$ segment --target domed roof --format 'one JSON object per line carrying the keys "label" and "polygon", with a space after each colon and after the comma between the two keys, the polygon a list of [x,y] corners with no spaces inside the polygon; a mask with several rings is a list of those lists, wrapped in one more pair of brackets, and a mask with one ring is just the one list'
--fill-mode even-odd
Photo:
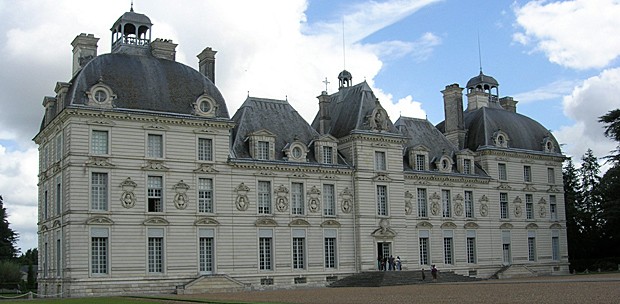
{"label": "domed roof", "polygon": [[343,70],[343,71],[339,73],[338,78],[339,79],[352,79],[352,75],[349,71],[345,70]]}
{"label": "domed roof", "polygon": [[126,12],[115,22],[113,28],[112,26],[111,30],[114,30],[118,24],[125,23],[130,23],[148,25],[152,25],[151,21],[149,17],[143,14],[133,12],[133,8],[129,11],[131,12]]}
{"label": "domed roof", "polygon": [[112,106],[116,109],[144,110],[180,114],[194,115],[194,105],[198,98],[206,94],[212,99],[217,109],[214,117],[229,118],[227,108],[223,97],[215,85],[206,77],[191,67],[174,61],[157,58],[151,55],[135,55],[123,53],[113,53],[97,56],[85,65],[72,80],[70,87],[64,101],[65,106],[76,105],[86,105],[89,99],[86,93],[97,83],[108,86],[116,97],[112,102]]}
{"label": "domed roof", "polygon": [[470,79],[467,83],[466,88],[470,88],[475,87],[480,84],[486,84],[490,86],[488,87],[492,87],[495,86],[495,87],[499,86],[499,84],[496,79],[491,76],[485,75],[480,70],[480,74]]}

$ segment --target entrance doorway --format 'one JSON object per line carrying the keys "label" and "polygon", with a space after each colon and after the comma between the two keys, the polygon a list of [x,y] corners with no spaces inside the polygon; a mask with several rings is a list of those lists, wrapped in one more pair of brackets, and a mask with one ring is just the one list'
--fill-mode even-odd
{"label": "entrance doorway", "polygon": [[[380,256],[383,258],[389,258],[391,254],[391,243],[387,242],[378,242],[377,244],[377,248],[378,256]],[[381,261],[378,261],[377,269],[382,270],[381,263]],[[383,267],[387,267],[386,265]]]}

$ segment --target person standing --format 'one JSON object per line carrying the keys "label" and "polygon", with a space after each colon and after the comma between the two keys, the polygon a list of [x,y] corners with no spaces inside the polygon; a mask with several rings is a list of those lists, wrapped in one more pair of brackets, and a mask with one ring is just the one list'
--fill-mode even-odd
{"label": "person standing", "polygon": [[421,270],[421,275],[422,281],[425,281],[425,271],[423,267]]}
{"label": "person standing", "polygon": [[399,256],[397,256],[396,261],[396,266],[397,270],[401,271],[402,269],[402,264],[401,260]]}
{"label": "person standing", "polygon": [[437,280],[438,274],[438,270],[434,264],[431,267],[431,272],[433,280],[433,282],[436,282]]}

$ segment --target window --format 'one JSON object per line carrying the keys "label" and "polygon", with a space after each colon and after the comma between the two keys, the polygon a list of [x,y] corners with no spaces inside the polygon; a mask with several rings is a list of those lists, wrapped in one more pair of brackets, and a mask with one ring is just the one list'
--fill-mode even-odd
{"label": "window", "polygon": [[499,164],[498,165],[498,176],[499,180],[503,180],[503,181],[507,180],[507,175],[506,164],[501,163]]}
{"label": "window", "polygon": [[305,230],[299,229],[293,229],[292,248],[292,261],[293,269],[305,269]]}
{"label": "window", "polygon": [[145,156],[152,158],[163,158],[163,136],[159,134],[148,134],[147,139],[147,155]]}
{"label": "window", "polygon": [[147,181],[147,188],[148,212],[163,212],[163,206],[162,202],[163,194],[162,192],[163,188],[163,178],[160,176],[148,176]]}
{"label": "window", "polygon": [[442,190],[442,216],[445,217],[451,217],[451,204],[450,191],[448,190]]}
{"label": "window", "polygon": [[426,166],[426,159],[425,155],[421,154],[416,154],[415,159],[415,170],[419,170],[421,171],[425,170]]}
{"label": "window", "polygon": [[55,147],[56,157],[56,161],[60,161],[62,158],[63,152],[63,148],[62,133],[61,133],[57,135],[55,139]]}
{"label": "window", "polygon": [[555,195],[551,195],[549,196],[550,208],[550,216],[552,220],[557,220],[558,217],[557,212],[557,206],[556,197]]}
{"label": "window", "polygon": [[61,245],[61,241],[62,240],[58,239],[56,241],[56,275],[57,277],[61,277],[62,263],[63,258],[62,255]]}
{"label": "window", "polygon": [[203,161],[211,161],[213,160],[212,155],[213,152],[212,139],[204,138],[199,138],[198,141],[198,160]]}
{"label": "window", "polygon": [[269,142],[265,141],[260,141],[258,142],[257,159],[264,160],[268,160],[269,158]]}
{"label": "window", "polygon": [[560,259],[559,237],[559,231],[557,230],[553,230],[552,233],[552,260],[557,261],[561,260]]}
{"label": "window", "polygon": [[91,209],[99,211],[108,211],[108,173],[91,172]]}
{"label": "window", "polygon": [[466,232],[467,236],[466,241],[466,245],[467,263],[473,264],[477,263],[476,242],[476,232],[473,230],[469,230]]}
{"label": "window", "polygon": [[472,218],[474,214],[474,210],[473,193],[472,191],[465,191],[464,193],[465,217],[468,218]]}
{"label": "window", "polygon": [[420,256],[419,260],[421,265],[429,265],[429,239],[428,235],[429,235],[428,231],[420,231],[419,244],[419,252]]}
{"label": "window", "polygon": [[324,233],[324,239],[325,261],[325,268],[336,268],[336,241],[337,231],[334,229],[326,229]]}
{"label": "window", "polygon": [[199,229],[199,271],[202,273],[212,273],[214,268],[214,229]]}
{"label": "window", "polygon": [[47,170],[49,162],[48,163],[49,153],[49,149],[47,145],[45,145],[43,149],[43,152],[41,158],[43,159],[41,160],[42,164],[41,168],[43,171]]}
{"label": "window", "polygon": [[421,217],[428,217],[428,216],[427,194],[426,189],[417,189],[417,196],[418,216]]}
{"label": "window", "polygon": [[291,210],[293,215],[303,215],[305,211],[304,204],[303,187],[303,183],[292,183],[291,188]]}
{"label": "window", "polygon": [[531,166],[524,166],[523,168],[524,182],[530,182],[532,181],[531,172]]}
{"label": "window", "polygon": [[43,265],[43,277],[47,278],[48,277],[49,259],[48,243],[46,241],[44,244],[44,250],[43,254],[44,258]]}
{"label": "window", "polygon": [[62,213],[62,187],[61,178],[59,175],[56,179],[56,214],[59,215]]}
{"label": "window", "polygon": [[333,148],[329,146],[323,146],[323,163],[328,164],[333,164]]}
{"label": "window", "polygon": [[156,229],[148,229],[148,273],[163,273],[164,268],[164,230],[160,228]]}
{"label": "window", "polygon": [[108,135],[108,131],[98,130],[92,130],[91,139],[91,153],[94,155],[105,155],[109,154]]}
{"label": "window", "polygon": [[48,210],[49,206],[48,190],[45,190],[44,193],[44,197],[43,201],[44,206],[43,215],[44,219],[47,219],[49,216]]}
{"label": "window", "polygon": [[381,151],[375,151],[375,170],[380,171],[385,171],[386,169],[386,153]]}
{"label": "window", "polygon": [[472,174],[472,164],[470,159],[463,159],[463,174]]}
{"label": "window", "polygon": [[378,185],[376,189],[377,197],[377,214],[380,215],[387,216],[387,186],[383,185]]}
{"label": "window", "polygon": [[525,194],[526,204],[525,202],[526,212],[526,219],[534,219],[534,212],[533,195],[531,194]]}
{"label": "window", "polygon": [[528,261],[532,262],[536,261],[536,243],[535,232],[533,231],[528,231]]}
{"label": "window", "polygon": [[506,193],[500,193],[500,218],[505,219],[507,219],[509,215],[508,212],[508,194]]}
{"label": "window", "polygon": [[547,168],[548,178],[548,183],[551,184],[555,184],[555,172],[554,168]]}
{"label": "window", "polygon": [[324,204],[323,212],[324,210],[324,215],[328,216],[332,216],[335,215],[335,208],[336,210],[335,202],[335,194],[334,185],[329,184],[325,184],[324,186],[323,184],[323,198]]}
{"label": "window", "polygon": [[199,178],[198,183],[198,212],[209,213],[214,213],[213,206],[213,180],[209,178]]}
{"label": "window", "polygon": [[91,258],[90,262],[91,270],[91,274],[96,275],[103,275],[108,273],[108,258],[109,244],[108,240],[109,236],[108,228],[91,228]]}
{"label": "window", "polygon": [[512,263],[511,250],[511,234],[509,230],[503,230],[502,233],[502,260],[504,265],[509,265]]}
{"label": "window", "polygon": [[269,181],[258,181],[258,214],[271,214],[271,187]]}
{"label": "window", "polygon": [[259,231],[259,270],[273,270],[272,244],[273,230],[261,229]]}
{"label": "window", "polygon": [[444,264],[453,264],[453,242],[452,231],[446,231],[444,235],[443,245],[444,249]]}

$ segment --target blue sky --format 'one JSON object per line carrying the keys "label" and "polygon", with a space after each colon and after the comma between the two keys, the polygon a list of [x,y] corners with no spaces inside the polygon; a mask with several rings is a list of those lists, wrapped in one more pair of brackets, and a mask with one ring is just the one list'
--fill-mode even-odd
{"label": "blue sky", "polygon": [[[353,74],[353,83],[367,80],[394,122],[399,115],[427,118],[434,124],[443,120],[442,91],[447,84],[458,83],[462,86],[479,72],[479,40],[483,72],[498,79],[500,95],[518,99],[517,112],[533,118],[551,130],[563,147],[564,153],[577,159],[590,147],[597,156],[604,156],[616,145],[604,138],[598,117],[620,106],[620,66],[620,2],[616,0],[513,1],[463,0],[380,0],[374,1],[270,0],[185,0],[174,2],[162,0],[135,0],[134,11],[148,15],[153,22],[153,38],[171,39],[178,44],[176,60],[196,68],[196,55],[209,45],[217,50],[216,83],[226,100],[231,117],[247,95],[287,100],[310,122],[318,109],[317,97],[325,87],[325,76],[330,82],[328,90],[331,94],[337,90],[337,75],[344,67]],[[47,1],[33,0],[0,0],[0,141],[0,194],[4,197],[11,227],[21,235],[19,246],[24,250],[36,246],[37,150],[31,140],[38,131],[43,112],[41,104],[44,96],[54,96],[55,82],[71,80],[71,40],[80,33],[91,33],[99,38],[99,54],[108,53],[110,48],[110,27],[130,6],[130,0],[90,1],[66,0]],[[343,19],[345,45],[343,58]]]}

